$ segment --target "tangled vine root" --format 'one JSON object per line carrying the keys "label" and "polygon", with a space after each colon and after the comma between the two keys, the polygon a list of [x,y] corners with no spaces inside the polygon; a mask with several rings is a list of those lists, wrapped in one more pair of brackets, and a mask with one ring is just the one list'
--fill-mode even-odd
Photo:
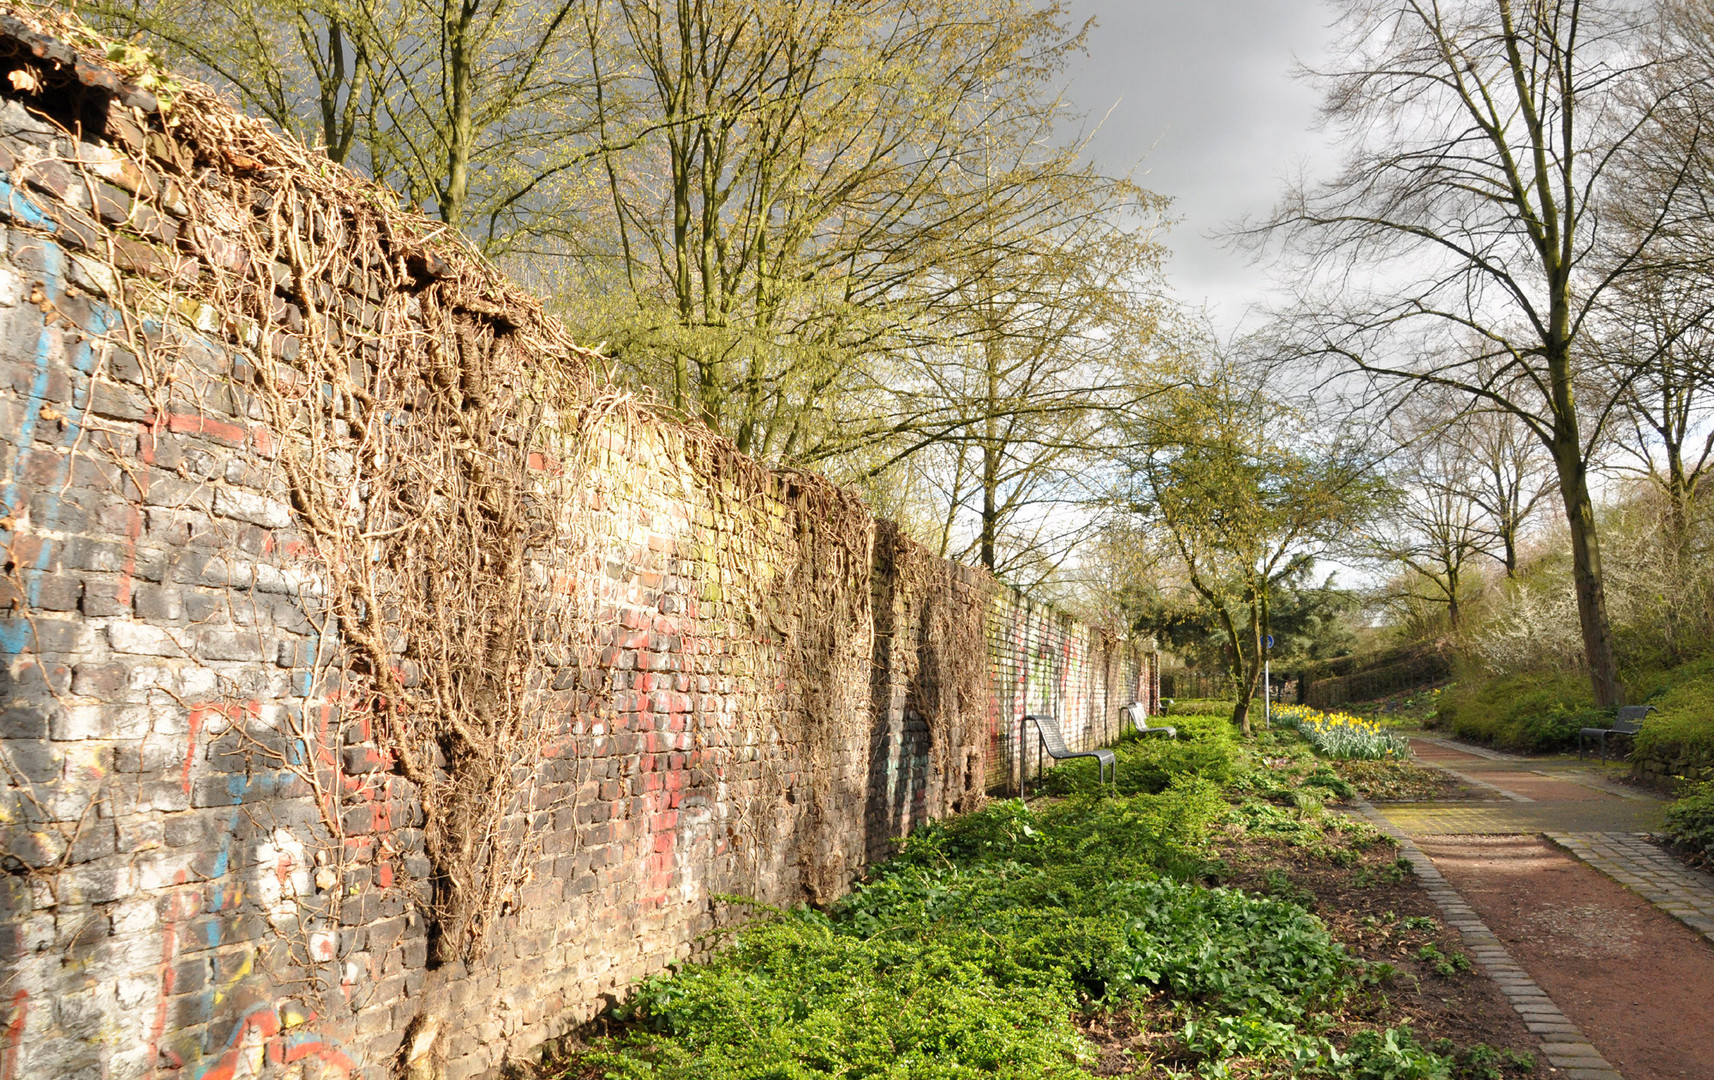
{"label": "tangled vine root", "polygon": [[[854,868],[834,826],[838,798],[861,793],[870,705],[872,572],[879,539],[898,568],[913,622],[909,706],[930,721],[935,759],[937,810],[971,808],[983,789],[977,732],[988,701],[982,607],[955,594],[979,587],[871,516],[855,496],[812,474],[772,471],[740,455],[730,443],[609,385],[605,364],[445,226],[400,208],[396,194],[354,177],[234,110],[206,87],[185,83],[168,109],[134,118],[142,136],[125,142],[133,177],[168,174],[167,184],[136,183],[136,201],[177,220],[178,253],[148,258],[136,242],[109,231],[88,258],[102,263],[124,325],[109,336],[139,358],[156,417],[183,403],[173,357],[208,349],[233,356],[231,398],[272,431],[277,487],[288,493],[314,585],[301,599],[339,651],[318,663],[316,692],[336,701],[341,714],[323,738],[366,742],[421,808],[434,960],[473,959],[530,879],[551,802],[539,787],[546,757],[577,754],[575,735],[610,709],[601,654],[617,621],[602,592],[606,539],[598,534],[611,456],[645,441],[678,469],[710,516],[693,527],[699,632],[737,647],[732,662],[771,666],[722,673],[725,714],[700,724],[702,782],[712,787],[734,761],[756,760],[761,774],[721,796],[737,807],[732,838],[747,842],[755,868],[792,828],[779,803],[808,795],[805,863],[812,900],[836,896]],[[27,24],[82,51],[92,68],[140,62],[69,15],[13,8]],[[328,756],[326,776],[308,769],[336,863],[344,851],[336,760]]]}
{"label": "tangled vine root", "polygon": [[985,755],[981,752],[991,690],[985,604],[969,595],[987,586],[961,580],[959,568],[905,537],[896,524],[882,523],[896,588],[903,600],[907,647],[896,661],[907,688],[905,709],[922,717],[930,733],[928,813],[936,817],[979,809],[986,797]]}
{"label": "tangled vine root", "polygon": [[430,906],[437,960],[472,956],[528,878],[533,854],[528,825],[539,761],[565,716],[546,702],[565,669],[588,665],[596,643],[594,598],[575,587],[593,545],[583,492],[596,428],[627,400],[596,392],[591,360],[533,300],[511,288],[483,262],[428,224],[390,209],[385,194],[338,175],[197,94],[193,87],[175,111],[189,146],[215,147],[250,166],[185,187],[190,220],[216,221],[237,250],[204,286],[215,311],[241,314],[240,338],[271,344],[287,318],[301,318],[296,359],[282,363],[261,346],[254,352],[255,393],[280,439],[279,466],[326,591],[327,610],[347,646],[345,708],[376,723],[375,739],[422,801],[425,849],[434,870]]}

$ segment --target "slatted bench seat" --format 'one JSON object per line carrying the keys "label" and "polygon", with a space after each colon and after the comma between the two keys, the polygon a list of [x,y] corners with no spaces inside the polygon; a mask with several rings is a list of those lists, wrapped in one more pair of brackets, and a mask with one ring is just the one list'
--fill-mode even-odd
{"label": "slatted bench seat", "polygon": [[1601,761],[1605,764],[1609,736],[1625,736],[1634,737],[1641,729],[1642,722],[1655,706],[1640,706],[1625,706],[1618,709],[1613,725],[1608,728],[1584,727],[1579,730],[1579,759],[1583,758],[1587,739],[1595,738],[1599,744]]}
{"label": "slatted bench seat", "polygon": [[[1080,758],[1095,758],[1098,762],[1098,775],[1102,783],[1107,783],[1112,778],[1116,778],[1116,756],[1113,751],[1103,748],[1085,751],[1072,751],[1067,745],[1056,718],[1045,715],[1029,714],[1024,717],[1020,727],[1020,793],[1027,773],[1024,767],[1028,764],[1024,753],[1027,748],[1026,734],[1028,726],[1033,722],[1037,727],[1039,748],[1056,761]],[[1041,759],[1038,751],[1038,765]]]}
{"label": "slatted bench seat", "polygon": [[1134,701],[1123,707],[1135,731],[1140,735],[1146,736],[1160,734],[1169,739],[1176,739],[1176,727],[1170,725],[1150,726],[1145,707],[1141,702]]}

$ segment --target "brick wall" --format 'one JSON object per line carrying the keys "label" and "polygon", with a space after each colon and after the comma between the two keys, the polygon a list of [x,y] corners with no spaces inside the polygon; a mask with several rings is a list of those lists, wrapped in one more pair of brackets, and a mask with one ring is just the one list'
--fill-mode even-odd
{"label": "brick wall", "polygon": [[[1026,711],[1059,715],[1074,746],[1113,740],[1124,701],[1156,697],[1147,660],[1131,647],[965,568],[941,564],[885,523],[872,522],[837,627],[790,609],[745,623],[728,597],[740,585],[759,596],[805,561],[825,526],[796,473],[713,476],[684,431],[616,422],[593,430],[592,557],[542,574],[597,596],[599,648],[538,689],[552,730],[506,823],[526,836],[527,866],[484,950],[464,959],[432,956],[422,793],[399,773],[326,607],[327,575],[313,557],[278,461],[294,430],[277,431],[253,393],[258,365],[294,366],[305,313],[281,293],[265,328],[220,307],[208,271],[251,258],[230,235],[179,215],[187,185],[267,187],[269,174],[222,147],[186,143],[147,95],[30,23],[0,22],[0,480],[0,780],[0,1079],[393,1075],[418,1048],[413,1075],[485,1076],[595,1014],[636,980],[693,954],[702,934],[732,915],[712,897],[736,892],[776,903],[831,900],[913,825],[1016,783],[1018,723]],[[413,311],[372,281],[344,281],[322,296],[368,327],[371,311]],[[959,626],[986,638],[989,677],[976,691],[947,685]],[[746,515],[778,535],[759,557],[730,509],[736,483]],[[137,280],[170,286],[174,301],[152,313],[129,299]],[[359,331],[342,339],[356,370],[374,344]],[[807,721],[831,733],[815,745],[790,735]],[[824,665],[813,680],[799,668],[806,641]]]}

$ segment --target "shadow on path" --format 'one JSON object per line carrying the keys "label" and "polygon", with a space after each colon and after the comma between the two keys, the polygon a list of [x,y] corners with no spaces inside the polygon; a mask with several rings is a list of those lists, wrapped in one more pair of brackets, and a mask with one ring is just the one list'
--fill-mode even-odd
{"label": "shadow on path", "polygon": [[[1660,823],[1659,801],[1615,787],[1601,770],[1562,760],[1540,762],[1419,739],[1412,742],[1419,760],[1484,786],[1495,794],[1494,802],[1398,804],[1378,810],[1415,843],[1522,968],[1627,1080],[1711,1080],[1714,1076],[1714,947],[1695,921],[1714,911],[1714,880],[1674,866],[1672,858],[1638,836]],[[1578,1080],[1581,1070],[1561,1065],[1561,1075]]]}

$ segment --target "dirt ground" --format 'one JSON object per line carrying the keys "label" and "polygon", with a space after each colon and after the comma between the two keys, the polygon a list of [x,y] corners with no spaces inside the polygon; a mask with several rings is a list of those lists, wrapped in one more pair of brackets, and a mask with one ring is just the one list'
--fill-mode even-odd
{"label": "dirt ground", "polygon": [[1416,838],[1422,849],[1531,976],[1627,1080],[1710,1080],[1714,1075],[1714,948],[1702,937],[1538,836],[1460,836]]}
{"label": "dirt ground", "polygon": [[[1290,895],[1291,888],[1326,923],[1334,937],[1364,959],[1392,964],[1398,972],[1366,1019],[1379,1026],[1409,1025],[1424,1044],[1445,1038],[1463,1047],[1479,1043],[1501,1050],[1537,1053],[1540,1043],[1491,981],[1469,965],[1457,932],[1444,927],[1437,907],[1409,872],[1395,869],[1396,849],[1383,845],[1362,852],[1354,866],[1342,867],[1283,845],[1251,841],[1223,853],[1235,871],[1227,883],[1253,891]],[[1553,1076],[1544,1062],[1532,1073],[1509,1072],[1508,1076]],[[1288,882],[1269,876],[1269,870],[1284,874]],[[1449,975],[1440,964],[1455,964]],[[1426,918],[1432,928],[1417,929]]]}

